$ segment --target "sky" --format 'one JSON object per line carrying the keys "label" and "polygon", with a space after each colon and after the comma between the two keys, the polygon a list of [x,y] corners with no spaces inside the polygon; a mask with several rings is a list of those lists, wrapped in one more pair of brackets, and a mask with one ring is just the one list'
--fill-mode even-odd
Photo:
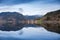
{"label": "sky", "polygon": [[60,10],[60,0],[0,0],[0,12],[18,12],[24,15],[44,15],[48,12],[55,11],[56,10]]}

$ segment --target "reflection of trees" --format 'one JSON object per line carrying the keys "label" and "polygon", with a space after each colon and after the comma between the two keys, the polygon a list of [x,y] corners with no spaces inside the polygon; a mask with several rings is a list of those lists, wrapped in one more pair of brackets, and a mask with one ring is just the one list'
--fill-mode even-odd
{"label": "reflection of trees", "polygon": [[15,31],[20,30],[24,27],[23,24],[21,24],[18,26],[10,26],[6,24],[4,24],[3,27],[0,27],[0,30],[7,31]]}
{"label": "reflection of trees", "polygon": [[49,31],[60,33],[60,23],[44,23],[39,25],[42,26]]}

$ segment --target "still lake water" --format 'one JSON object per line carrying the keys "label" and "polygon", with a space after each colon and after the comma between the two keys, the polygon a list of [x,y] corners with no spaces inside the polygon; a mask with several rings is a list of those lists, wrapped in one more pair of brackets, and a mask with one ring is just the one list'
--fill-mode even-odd
{"label": "still lake water", "polygon": [[24,25],[26,26],[21,29],[22,30],[14,31],[0,31],[0,40],[60,40],[60,34],[48,31],[42,27],[41,26],[31,25]]}

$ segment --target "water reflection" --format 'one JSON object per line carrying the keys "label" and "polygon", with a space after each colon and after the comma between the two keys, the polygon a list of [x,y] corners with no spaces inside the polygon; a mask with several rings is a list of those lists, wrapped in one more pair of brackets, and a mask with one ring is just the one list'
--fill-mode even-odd
{"label": "water reflection", "polygon": [[60,35],[60,23],[45,23],[38,25],[41,26],[45,28],[47,30],[53,32],[59,33]]}
{"label": "water reflection", "polygon": [[22,24],[14,25],[5,24],[2,26],[0,26],[0,30],[5,31],[16,31],[21,30],[24,26],[24,24],[20,23]]}
{"label": "water reflection", "polygon": [[[27,27],[29,28],[25,27],[24,28],[18,31],[9,31],[11,32],[6,31],[2,32],[4,31],[0,31],[0,40],[59,40],[60,38],[60,34],[55,33],[51,32],[50,32],[46,30],[42,27],[36,27],[38,28],[32,27]],[[20,32],[23,31],[23,33],[21,35]],[[52,35],[53,35],[53,36],[52,37]]]}
{"label": "water reflection", "polygon": [[[60,40],[60,34],[59,34],[52,32],[47,31],[44,27],[33,24],[26,24],[23,26],[22,27],[20,30],[16,31],[0,31],[0,40]],[[52,35],[53,35],[53,36],[52,37]]]}
{"label": "water reflection", "polygon": [[[39,27],[43,27],[47,30],[53,32],[60,33],[60,23],[43,23],[41,24],[37,25],[39,24],[35,25],[37,24],[19,24],[18,26],[12,27],[8,27],[8,25],[6,26],[6,23],[5,26],[7,27],[1,27],[0,26],[0,30],[7,31],[12,31],[10,30],[15,31],[22,30],[25,26],[26,28],[31,27],[35,28]],[[23,33],[22,31],[21,33]]]}

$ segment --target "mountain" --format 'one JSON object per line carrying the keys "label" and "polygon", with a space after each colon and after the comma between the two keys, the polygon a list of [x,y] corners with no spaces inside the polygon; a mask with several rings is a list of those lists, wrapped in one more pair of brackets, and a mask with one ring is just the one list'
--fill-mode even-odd
{"label": "mountain", "polygon": [[41,16],[43,15],[33,15],[29,16],[28,15],[24,16],[26,18],[24,19],[31,20],[34,19],[32,20],[39,18],[43,17]]}
{"label": "mountain", "polygon": [[1,13],[0,14],[0,30],[7,31],[11,31],[12,30],[13,31],[21,29],[23,25],[21,22],[23,19],[24,21],[24,16],[21,14],[17,12],[3,12]]}
{"label": "mountain", "polygon": [[44,16],[42,19],[45,21],[60,21],[60,10],[56,10],[56,11],[49,12],[45,15]]}
{"label": "mountain", "polygon": [[36,16],[38,15],[30,16],[25,16],[20,13],[16,12],[3,12],[1,13],[0,14],[0,30],[5,31],[14,31],[22,29],[24,26],[22,22],[24,20],[29,20],[39,18],[43,16]]}
{"label": "mountain", "polygon": [[56,10],[56,11],[49,12],[41,18],[35,19],[39,22],[37,24],[43,27],[49,31],[53,32],[60,33],[60,10]]}

